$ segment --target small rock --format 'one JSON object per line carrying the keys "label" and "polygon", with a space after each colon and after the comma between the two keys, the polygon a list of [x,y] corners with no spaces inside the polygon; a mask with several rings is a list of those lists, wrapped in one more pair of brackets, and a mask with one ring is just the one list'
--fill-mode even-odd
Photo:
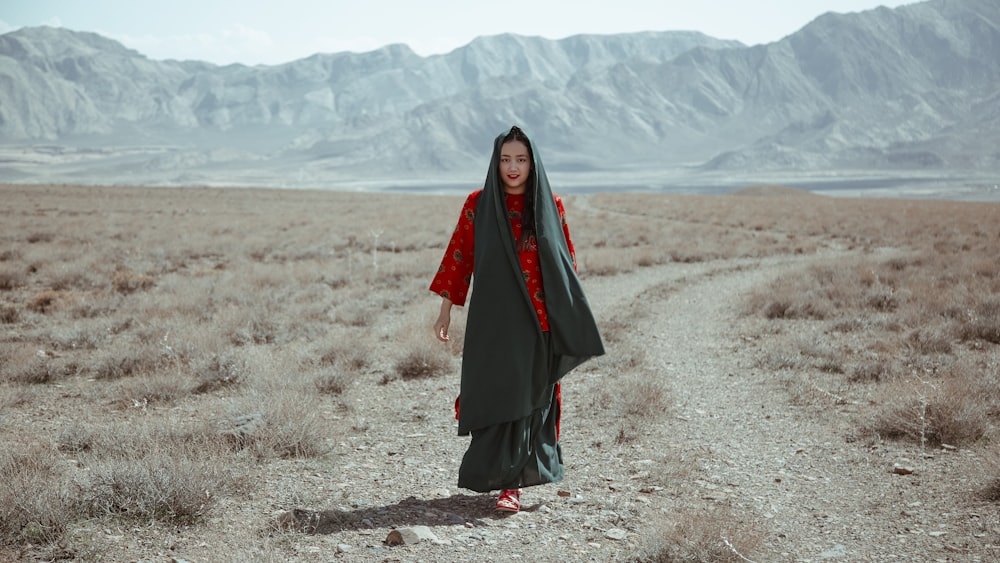
{"label": "small rock", "polygon": [[557,490],[557,495],[561,497],[568,497],[572,496],[572,492],[565,490]]}
{"label": "small rock", "polygon": [[943,531],[932,531],[934,532],[929,532],[928,536],[935,537],[939,537],[943,536],[947,534],[947,532]]}
{"label": "small rock", "polygon": [[612,540],[620,541],[626,539],[627,535],[627,531],[617,528],[611,528],[605,532],[605,537]]}
{"label": "small rock", "polygon": [[907,466],[898,464],[894,464],[893,469],[893,473],[899,475],[909,475],[914,473],[914,468]]}
{"label": "small rock", "polygon": [[342,544],[338,544],[336,549],[337,553],[348,553],[353,551],[353,547],[347,544],[340,543]]}
{"label": "small rock", "polygon": [[428,526],[411,526],[390,531],[385,541],[388,546],[407,545],[417,544],[421,541],[434,541],[438,539]]}

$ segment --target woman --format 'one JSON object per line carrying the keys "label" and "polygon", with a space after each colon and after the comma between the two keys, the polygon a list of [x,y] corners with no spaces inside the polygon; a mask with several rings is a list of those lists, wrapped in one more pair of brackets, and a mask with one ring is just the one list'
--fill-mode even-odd
{"label": "woman", "polygon": [[575,257],[561,200],[552,194],[537,151],[523,131],[516,126],[496,138],[484,188],[469,195],[430,290],[442,296],[441,310],[433,328],[438,339],[447,342],[452,305],[463,306],[473,280],[476,284],[469,304],[463,353],[460,400],[456,402],[459,435],[473,435],[459,471],[459,486],[480,492],[502,491],[495,507],[503,511],[519,511],[521,488],[562,480],[563,474],[562,453],[558,442],[561,401],[559,382],[562,376],[587,359],[604,353],[601,339],[575,271]]}

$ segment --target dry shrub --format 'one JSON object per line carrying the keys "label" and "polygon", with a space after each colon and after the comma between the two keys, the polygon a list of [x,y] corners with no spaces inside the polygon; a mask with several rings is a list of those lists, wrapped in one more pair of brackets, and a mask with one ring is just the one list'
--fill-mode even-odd
{"label": "dry shrub", "polygon": [[36,349],[31,344],[8,344],[0,347],[0,380],[22,384],[46,384],[66,376],[76,373],[77,367],[73,362]]}
{"label": "dry shrub", "polygon": [[74,423],[61,429],[56,438],[56,444],[59,451],[74,454],[90,451],[99,444],[101,437],[100,433],[93,428],[89,426]]}
{"label": "dry shrub", "polygon": [[936,446],[943,443],[958,445],[973,443],[983,437],[990,427],[990,418],[995,409],[996,391],[970,373],[963,371],[954,371],[933,384],[918,381],[898,382],[882,389],[880,402],[884,405],[876,415],[870,430],[886,439],[909,440],[922,445]]}
{"label": "dry shrub", "polygon": [[952,350],[952,332],[949,328],[940,326],[927,326],[910,332],[907,338],[907,343],[914,352],[924,355],[943,354],[949,354]]}
{"label": "dry shrub", "polygon": [[960,328],[960,335],[963,340],[973,340],[977,339],[996,344],[1000,344],[1000,299],[991,298],[975,306],[975,313],[969,321]]}
{"label": "dry shrub", "polygon": [[602,404],[617,423],[616,443],[621,444],[629,443],[638,439],[640,433],[649,428],[657,426],[671,411],[672,403],[666,383],[655,373],[648,369],[642,369],[619,376],[616,380],[617,393],[603,397]]}
{"label": "dry shrub", "polygon": [[182,398],[191,392],[189,383],[184,379],[180,378],[174,373],[152,373],[140,377],[130,378],[119,383],[112,392],[117,398],[117,403],[125,408],[145,408],[149,406],[170,403]]}
{"label": "dry shrub", "polygon": [[850,258],[837,263],[814,264],[798,272],[783,275],[770,284],[751,292],[747,302],[747,311],[753,314],[759,313],[768,319],[807,319],[818,320],[837,319],[852,311],[891,312],[908,300],[908,295],[900,292],[886,282],[869,262]]}
{"label": "dry shrub", "polygon": [[328,368],[321,371],[321,373],[315,377],[314,381],[317,391],[322,394],[335,395],[342,395],[346,390],[350,382],[350,377],[339,371]]}
{"label": "dry shrub", "polygon": [[7,304],[0,304],[0,324],[16,324],[20,319],[20,314],[18,310],[15,306]]}
{"label": "dry shrub", "polygon": [[1000,475],[995,470],[994,476],[984,489],[983,488],[982,495],[983,499],[992,502],[1000,502]]}
{"label": "dry shrub", "polygon": [[894,311],[900,306],[900,295],[890,287],[879,286],[869,290],[864,297],[864,301],[868,308],[878,312],[887,312]]}
{"label": "dry shrub", "polygon": [[249,370],[245,357],[234,350],[228,350],[220,354],[212,354],[198,371],[197,382],[191,391],[196,394],[207,393],[236,386],[243,382]]}
{"label": "dry shrub", "polygon": [[48,346],[55,350],[98,350],[107,344],[119,332],[118,328],[106,319],[101,319],[93,321],[82,321],[69,324],[60,324],[52,327],[48,332],[47,336]]}
{"label": "dry shrub", "polygon": [[637,260],[637,265],[640,267],[650,267],[667,263],[670,261],[670,257],[661,256],[655,254],[648,250],[647,252],[640,254]]}
{"label": "dry shrub", "polygon": [[886,381],[891,380],[894,373],[891,363],[882,359],[876,359],[857,363],[849,371],[848,381],[855,383],[864,383]]}
{"label": "dry shrub", "polygon": [[9,368],[4,370],[6,372],[5,379],[13,383],[28,384],[43,384],[50,383],[58,379],[60,374],[55,363],[46,358],[36,357],[19,367],[10,366],[14,369]]}
{"label": "dry shrub", "polygon": [[283,458],[318,457],[329,451],[325,440],[332,432],[328,422],[322,418],[323,409],[311,382],[284,367],[292,363],[289,358],[274,358],[262,350],[250,350],[252,357],[248,358],[248,365],[253,367],[247,377],[247,385],[242,388],[244,394],[234,402],[231,416],[218,422],[220,433],[229,438],[230,443],[238,449],[248,449],[260,458],[278,457]]}
{"label": "dry shrub", "polygon": [[627,341],[632,333],[634,324],[631,320],[623,318],[615,318],[608,320],[599,320],[598,324],[601,336],[605,343],[614,343]]}
{"label": "dry shrub", "polygon": [[404,380],[429,378],[448,373],[451,368],[451,358],[446,348],[442,346],[429,345],[425,343],[411,342],[402,350],[401,355],[395,362],[395,373]]}
{"label": "dry shrub", "polygon": [[10,269],[5,269],[0,272],[0,291],[11,291],[25,285],[26,277],[22,271]]}
{"label": "dry shrub", "polygon": [[238,346],[273,344],[279,340],[280,326],[268,312],[247,308],[233,313],[234,317],[230,317],[225,320],[233,323],[229,330],[229,339],[231,344]]}
{"label": "dry shrub", "polygon": [[988,469],[984,472],[986,475],[986,483],[980,493],[982,499],[992,502],[1000,502],[1000,446],[995,442],[990,444],[989,449],[984,452],[985,464]]}
{"label": "dry shrub", "polygon": [[29,300],[26,306],[30,311],[43,314],[51,312],[64,305],[73,302],[72,295],[64,291],[48,289],[39,292]]}
{"label": "dry shrub", "polygon": [[52,544],[63,538],[69,525],[76,517],[74,509],[75,500],[59,465],[59,459],[51,450],[38,446],[22,450],[11,445],[0,448],[0,546]]}
{"label": "dry shrub", "polygon": [[37,393],[31,388],[19,385],[15,386],[3,384],[0,384],[0,426],[4,421],[4,416],[10,413],[13,408],[31,404],[37,401]]}
{"label": "dry shrub", "polygon": [[613,276],[633,272],[639,260],[634,249],[608,248],[603,248],[598,250],[591,250],[585,257],[578,257],[579,269],[581,277],[590,276]]}
{"label": "dry shrub", "polygon": [[720,506],[682,507],[651,521],[652,527],[646,531],[639,554],[631,560],[637,563],[679,563],[683,562],[736,563],[754,559],[756,551],[763,541],[765,535],[758,522],[748,516],[743,515],[728,507]]}
{"label": "dry shrub", "polygon": [[73,289],[87,290],[100,287],[102,280],[86,266],[81,264],[77,264],[75,270],[72,265],[64,266],[60,271],[49,276],[47,284],[51,289],[67,291]]}
{"label": "dry shrub", "polygon": [[50,232],[37,231],[28,234],[25,240],[30,244],[41,243],[46,243],[50,242],[54,240],[55,236],[54,234]]}
{"label": "dry shrub", "polygon": [[167,360],[164,356],[160,348],[154,345],[131,342],[126,342],[108,350],[92,369],[94,377],[98,379],[112,380],[151,374],[166,364]]}
{"label": "dry shrub", "polygon": [[172,434],[124,426],[117,429],[117,436],[109,432],[100,440],[100,444],[81,458],[89,470],[80,477],[81,495],[80,503],[86,513],[95,517],[107,516],[139,522],[157,521],[173,524],[188,524],[201,521],[217,500],[225,493],[237,490],[244,484],[244,476],[238,472],[238,465],[227,459],[225,452],[209,435],[180,433]]}
{"label": "dry shrub", "polygon": [[334,367],[345,373],[356,373],[366,368],[370,362],[371,347],[367,344],[362,342],[355,342],[342,339],[333,345],[322,349],[315,354],[319,359],[319,366]]}
{"label": "dry shrub", "polygon": [[827,373],[844,373],[845,370],[843,362],[845,355],[843,351],[836,349],[823,340],[818,340],[814,338],[802,337],[797,339],[796,345],[803,357],[810,358],[810,365],[822,372]]}
{"label": "dry shrub", "polygon": [[807,364],[806,360],[801,355],[798,350],[794,350],[785,345],[777,345],[770,349],[760,358],[759,363],[760,366],[770,371],[793,370],[801,368]]}
{"label": "dry shrub", "polygon": [[112,288],[117,292],[124,294],[129,294],[151,288],[155,285],[155,280],[152,276],[138,273],[126,268],[120,268],[113,273],[111,279]]}
{"label": "dry shrub", "polygon": [[285,396],[278,402],[270,403],[266,412],[252,412],[248,414],[232,416],[221,423],[220,434],[226,438],[230,446],[237,450],[249,450],[261,459],[274,457],[281,458],[295,458],[318,457],[324,455],[329,449],[324,440],[330,430],[319,417],[319,406],[313,398]]}
{"label": "dry shrub", "polygon": [[669,413],[671,402],[669,396],[669,389],[665,382],[655,374],[648,371],[644,371],[631,377],[623,378],[619,392],[621,413],[624,417],[646,424],[660,419]]}
{"label": "dry shrub", "polygon": [[821,280],[827,271],[812,268],[803,274],[782,276],[766,287],[755,290],[750,294],[747,303],[748,311],[753,314],[761,314],[768,319],[804,319],[821,320],[829,318],[834,315],[835,305],[823,289]]}

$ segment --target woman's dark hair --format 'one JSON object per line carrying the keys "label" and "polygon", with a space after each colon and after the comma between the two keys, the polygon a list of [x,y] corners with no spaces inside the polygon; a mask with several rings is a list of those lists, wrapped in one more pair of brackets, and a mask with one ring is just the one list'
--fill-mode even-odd
{"label": "woman's dark hair", "polygon": [[521,220],[521,234],[517,243],[519,248],[526,247],[532,237],[536,235],[534,211],[535,183],[536,175],[533,151],[531,143],[525,133],[518,126],[512,126],[510,130],[502,139],[501,146],[512,141],[518,141],[527,146],[530,164],[530,171],[527,179],[524,203]]}

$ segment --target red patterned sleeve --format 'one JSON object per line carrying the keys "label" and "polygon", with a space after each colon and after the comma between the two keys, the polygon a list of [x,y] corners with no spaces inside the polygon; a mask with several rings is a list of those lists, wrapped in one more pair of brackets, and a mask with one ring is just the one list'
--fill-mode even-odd
{"label": "red patterned sleeve", "polygon": [[568,248],[573,262],[574,271],[577,269],[577,263],[574,246],[570,234],[570,232],[563,203],[560,197],[554,195],[555,202],[557,207]]}
{"label": "red patterned sleeve", "polygon": [[476,208],[481,189],[469,195],[464,204],[456,227],[446,249],[438,270],[429,288],[433,292],[452,301],[455,305],[464,306],[471,284],[474,266],[474,222]]}

